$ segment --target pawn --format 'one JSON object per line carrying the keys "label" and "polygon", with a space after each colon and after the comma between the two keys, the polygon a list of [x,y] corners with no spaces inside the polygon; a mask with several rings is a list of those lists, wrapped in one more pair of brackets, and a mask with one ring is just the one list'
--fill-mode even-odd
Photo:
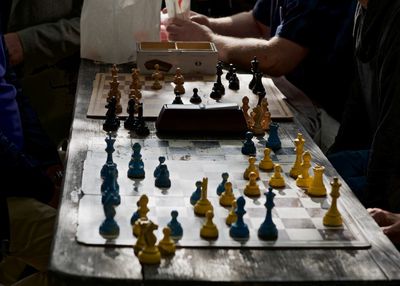
{"label": "pawn", "polygon": [[226,221],[226,224],[230,226],[232,223],[236,222],[237,218],[237,216],[235,212],[235,211],[237,207],[237,205],[236,200],[233,200],[232,203],[232,205],[229,213],[227,217],[225,223]]}
{"label": "pawn", "polygon": [[332,198],[331,206],[323,218],[323,223],[325,226],[336,227],[340,226],[344,223],[343,222],[341,215],[338,210],[337,205],[337,200],[340,195],[339,190],[341,186],[341,182],[340,184],[338,177],[334,177],[332,182],[330,183],[331,185],[331,192],[330,194]]}
{"label": "pawn", "polygon": [[137,120],[134,115],[135,111],[135,100],[134,98],[130,98],[128,102],[128,105],[127,110],[128,116],[124,123],[124,128],[128,130],[133,131],[137,128]]}
{"label": "pawn", "polygon": [[281,147],[281,143],[278,133],[279,124],[272,121],[269,127],[269,135],[268,139],[265,146],[275,151],[279,150]]}
{"label": "pawn", "polygon": [[250,172],[249,177],[249,182],[246,186],[244,190],[244,194],[250,197],[258,197],[261,195],[259,186],[257,184],[257,177],[256,173],[252,172]]}
{"label": "pawn", "polygon": [[181,224],[179,223],[177,219],[178,215],[178,211],[174,210],[171,213],[171,221],[166,225],[170,228],[171,232],[171,237],[176,240],[180,239],[183,235],[183,230]]}
{"label": "pawn", "polygon": [[254,134],[250,131],[248,131],[245,136],[246,140],[243,143],[243,145],[241,149],[242,154],[247,155],[256,155],[256,148],[254,142],[252,141],[253,135]]}
{"label": "pawn", "polygon": [[157,225],[150,221],[144,228],[144,235],[145,245],[141,251],[140,250],[138,256],[140,263],[145,264],[159,264],[161,260],[161,255],[159,250],[157,246],[156,245],[157,239],[153,232],[154,232],[154,230],[158,229],[158,225]]}
{"label": "pawn", "polygon": [[246,223],[244,223],[243,217],[246,213],[245,209],[244,208],[246,202],[243,196],[242,196],[237,199],[237,207],[235,211],[237,218],[236,222],[232,223],[229,234],[232,238],[241,239],[247,239],[249,236],[249,231],[248,227]]}
{"label": "pawn", "polygon": [[155,64],[154,69],[155,67],[155,71],[152,74],[152,78],[154,81],[151,87],[151,89],[156,90],[160,90],[162,87],[159,81],[163,78],[163,76],[159,70],[159,65],[157,64]]}
{"label": "pawn", "polygon": [[274,169],[274,173],[272,176],[269,181],[269,185],[274,188],[281,188],[285,187],[285,182],[283,177],[281,173],[282,171],[282,166],[281,168],[280,164],[275,164]]}
{"label": "pawn", "polygon": [[218,88],[218,84],[216,83],[214,83],[214,85],[210,94],[210,98],[211,98],[218,101],[219,100],[223,97],[222,96],[219,89]]}
{"label": "pawn", "polygon": [[137,127],[136,125],[135,131],[137,135],[142,136],[148,136],[150,132],[144,120],[143,115],[143,103],[139,103],[138,108]]}
{"label": "pawn", "polygon": [[116,131],[117,131],[120,125],[120,121],[116,114],[117,112],[116,108],[117,104],[117,99],[113,96],[105,107],[107,108],[106,117],[105,121],[103,125],[103,130],[107,132]]}
{"label": "pawn", "polygon": [[133,153],[132,153],[130,162],[129,163],[129,168],[127,174],[128,177],[132,179],[143,179],[145,176],[144,164],[142,158],[141,152],[140,154],[141,148],[140,144],[136,142],[132,146]]}
{"label": "pawn", "polygon": [[249,165],[246,169],[243,176],[244,178],[244,179],[248,180],[249,179],[249,175],[252,171],[253,172],[256,174],[256,179],[259,179],[259,172],[256,165],[255,166],[256,158],[252,156],[248,158]]}
{"label": "pawn", "polygon": [[264,151],[264,158],[260,161],[259,165],[259,169],[266,171],[270,171],[273,170],[274,166],[274,164],[270,157],[271,149],[269,148],[265,148]]}
{"label": "pawn", "polygon": [[153,173],[154,177],[157,177],[159,174],[161,165],[163,165],[166,159],[164,156],[159,156],[158,161],[159,159],[159,164],[155,169]]}
{"label": "pawn", "polygon": [[320,197],[321,196],[326,196],[327,192],[323,182],[323,177],[324,169],[326,169],[322,166],[316,165],[318,166],[313,167],[314,175],[311,185],[307,192],[307,195]]}
{"label": "pawn", "polygon": [[160,166],[159,173],[155,180],[155,186],[159,188],[170,188],[171,186],[171,182],[169,176],[169,172],[166,165],[165,164]]}
{"label": "pawn", "polygon": [[196,184],[196,189],[192,194],[190,198],[190,203],[193,205],[195,205],[200,198],[201,196],[201,190],[202,182],[200,181],[196,181],[195,186]]}
{"label": "pawn", "polygon": [[230,66],[229,67],[228,72],[227,72],[225,77],[227,81],[228,80],[229,81],[234,71],[234,67],[232,63],[228,65]]}
{"label": "pawn", "polygon": [[180,93],[175,91],[175,97],[172,103],[173,104],[183,104],[183,102],[181,98]]}
{"label": "pawn", "polygon": [[236,69],[234,69],[234,71],[229,80],[229,86],[228,84],[229,89],[234,90],[238,90],[240,89],[240,85],[239,78],[238,78],[236,73]]}
{"label": "pawn", "polygon": [[207,239],[214,239],[218,238],[218,230],[216,226],[213,222],[212,220],[214,216],[214,214],[212,210],[208,210],[206,214],[206,220],[202,227],[201,226],[200,235],[201,237]]}
{"label": "pawn", "polygon": [[174,77],[174,81],[173,81],[175,84],[174,92],[179,94],[183,94],[185,93],[185,89],[183,83],[184,85],[184,78],[181,72],[181,70],[179,67],[176,69],[176,73]]}
{"label": "pawn", "polygon": [[226,182],[225,185],[225,191],[222,193],[219,201],[222,206],[231,206],[233,201],[235,200],[235,199],[232,188],[232,183],[230,182]]}
{"label": "pawn", "polygon": [[162,255],[166,256],[175,254],[176,248],[176,246],[174,240],[171,239],[171,230],[169,227],[165,227],[164,229],[163,227],[163,238],[159,241],[158,248]]}
{"label": "pawn", "polygon": [[198,89],[196,88],[193,89],[193,94],[191,98],[190,97],[190,102],[194,104],[198,104],[202,102],[202,100],[200,96],[198,94]]}
{"label": "pawn", "polygon": [[216,192],[219,197],[225,190],[225,185],[229,177],[229,174],[225,172],[221,174],[222,178],[222,182],[218,185]]}

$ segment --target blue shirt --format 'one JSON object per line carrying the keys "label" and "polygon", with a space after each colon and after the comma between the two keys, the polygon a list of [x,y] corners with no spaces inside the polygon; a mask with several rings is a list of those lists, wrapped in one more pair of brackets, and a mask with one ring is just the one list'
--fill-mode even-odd
{"label": "blue shirt", "polygon": [[321,106],[333,117],[340,120],[353,77],[353,60],[352,37],[353,21],[356,4],[356,0],[258,0],[253,9],[254,18],[271,29],[271,37],[276,36],[281,37],[301,45],[309,50],[307,57],[291,72],[286,75],[287,79],[299,88],[313,100],[316,104]]}

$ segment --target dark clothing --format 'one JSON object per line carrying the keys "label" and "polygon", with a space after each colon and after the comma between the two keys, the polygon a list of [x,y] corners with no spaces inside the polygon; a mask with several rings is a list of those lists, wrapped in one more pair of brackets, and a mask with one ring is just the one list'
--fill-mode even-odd
{"label": "dark clothing", "polygon": [[341,119],[344,106],[352,80],[353,73],[352,62],[352,34],[354,14],[356,4],[355,0],[332,1],[324,0],[258,0],[253,10],[254,18],[271,29],[271,36],[281,37],[296,43],[308,49],[309,54],[293,71],[286,75],[287,79],[299,88],[317,104],[323,108],[333,117],[337,120]]}
{"label": "dark clothing", "polygon": [[400,127],[400,1],[382,0],[370,0],[366,11],[359,5],[356,13],[355,30],[357,70],[358,79],[354,87],[353,93],[347,105],[343,122],[333,147],[333,151],[342,150],[353,150],[370,149],[370,154],[367,171],[366,206],[383,208],[393,212],[400,212],[400,137],[399,133]]}

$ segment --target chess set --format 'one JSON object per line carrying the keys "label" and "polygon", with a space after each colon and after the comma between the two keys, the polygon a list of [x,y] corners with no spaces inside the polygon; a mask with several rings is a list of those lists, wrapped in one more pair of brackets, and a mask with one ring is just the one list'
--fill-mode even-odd
{"label": "chess set", "polygon": [[[285,187],[273,189],[275,206],[272,210],[272,219],[278,231],[277,239],[267,240],[260,239],[256,233],[266,217],[266,198],[263,194],[268,188],[268,181],[274,172],[260,171],[260,179],[257,183],[261,190],[261,197],[249,197],[243,194],[248,180],[243,179],[243,174],[249,164],[249,157],[241,152],[243,145],[242,140],[173,140],[153,138],[137,139],[122,136],[118,136],[114,144],[113,160],[118,168],[117,182],[119,186],[120,203],[115,209],[115,221],[119,227],[119,235],[112,238],[103,237],[99,230],[105,219],[101,191],[103,181],[100,175],[101,166],[105,164],[107,158],[105,137],[92,137],[84,166],[82,181],[82,195],[79,205],[77,240],[81,244],[94,245],[133,246],[137,238],[132,234],[131,217],[138,210],[137,202],[144,193],[148,198],[148,218],[160,227],[154,232],[159,241],[163,236],[163,229],[171,220],[171,212],[176,211],[184,233],[176,243],[177,248],[200,248],[204,247],[235,248],[368,248],[370,245],[354,218],[343,207],[339,199],[337,203],[344,223],[340,226],[330,227],[323,225],[323,218],[331,204],[331,197],[311,197],[302,189],[296,186],[296,181],[288,175],[296,158],[294,140],[285,135],[281,141],[282,146],[271,153],[271,158],[274,163],[279,163],[283,170],[282,175],[285,181]],[[220,206],[217,189],[225,172],[229,174],[228,181],[232,183],[233,194],[237,200],[241,195],[245,201],[243,221],[248,225],[250,236],[246,239],[235,239],[230,236],[230,228],[225,221],[232,208]],[[213,221],[216,225],[219,233],[217,239],[205,239],[200,236],[200,230],[206,218],[195,215],[191,197],[196,188],[196,182],[208,177],[208,199],[212,204],[214,212]],[[127,174],[132,153],[132,146],[135,142],[140,144],[145,173],[145,179],[129,179]],[[171,186],[167,188],[156,188],[153,173],[159,163],[159,156],[164,156],[170,175]],[[258,137],[251,139],[255,144],[257,164],[263,159],[263,153],[266,143],[266,138]],[[329,193],[331,179],[323,175],[323,181]]]}

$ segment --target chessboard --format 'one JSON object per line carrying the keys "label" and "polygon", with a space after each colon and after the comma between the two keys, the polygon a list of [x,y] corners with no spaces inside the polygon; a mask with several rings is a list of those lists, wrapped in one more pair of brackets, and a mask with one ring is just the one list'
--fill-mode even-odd
{"label": "chessboard", "polygon": [[[184,86],[186,91],[181,97],[184,104],[191,104],[189,100],[193,93],[193,89],[197,88],[203,104],[235,103],[242,107],[242,99],[245,95],[249,97],[249,104],[251,108],[255,107],[258,102],[258,96],[253,94],[248,85],[253,75],[245,74],[238,74],[240,85],[240,89],[236,91],[228,89],[228,82],[223,74],[222,81],[225,87],[225,95],[217,102],[209,97],[212,90],[213,84],[216,80],[216,76],[198,75],[190,76],[185,74],[185,82]],[[141,94],[142,92],[143,112],[144,118],[148,120],[155,120],[158,116],[164,104],[171,104],[175,97],[173,90],[174,90],[173,75],[165,75],[164,80],[161,82],[162,86],[162,90],[151,90],[152,83],[151,76],[140,76],[142,85]],[[111,74],[102,73],[98,73],[95,78],[89,106],[87,113],[87,118],[105,118],[106,110],[105,106],[108,93],[110,89]],[[293,115],[286,102],[285,97],[275,85],[270,78],[263,77],[262,81],[265,89],[269,105],[269,110],[271,114],[271,118],[275,120],[293,120]],[[131,75],[127,73],[118,73],[119,88],[121,95],[122,114],[117,115],[121,118],[126,118],[128,114],[126,113],[129,91],[129,86],[131,83]]]}
{"label": "chessboard", "polygon": [[[171,211],[176,209],[179,213],[178,220],[183,228],[183,236],[177,243],[177,247],[264,248],[366,248],[371,246],[356,221],[343,206],[339,197],[338,206],[344,222],[341,227],[328,227],[323,225],[322,219],[330,205],[331,197],[309,197],[304,190],[298,188],[289,173],[295,159],[294,145],[291,139],[281,139],[283,148],[271,153],[271,159],[283,167],[286,188],[272,190],[276,195],[274,200],[275,206],[272,210],[272,218],[279,232],[277,240],[262,240],[257,237],[257,230],[266,217],[265,196],[251,198],[244,196],[246,201],[244,220],[251,232],[248,240],[235,240],[231,238],[225,220],[231,208],[221,206],[216,191],[218,184],[222,181],[222,172],[228,172],[236,199],[243,194],[244,188],[248,181],[243,178],[243,173],[248,165],[248,156],[241,154],[242,140],[173,140],[152,138],[140,139],[132,139],[122,136],[115,139],[113,159],[117,165],[119,190],[121,198],[121,205],[117,206],[115,220],[120,228],[120,235],[114,239],[105,239],[99,233],[99,228],[105,217],[101,201],[100,189],[102,182],[100,171],[107,158],[105,138],[95,137],[91,141],[84,165],[82,180],[82,195],[79,204],[77,239],[79,243],[91,245],[133,246],[136,240],[132,233],[130,222],[131,216],[137,209],[136,203],[141,195],[146,194],[149,198],[149,209],[148,218],[159,226],[156,235],[159,241],[162,237],[162,230],[171,219]],[[217,240],[208,240],[200,238],[200,229],[206,218],[196,216],[190,203],[190,196],[196,188],[195,183],[205,177],[208,177],[208,197],[214,208],[214,221],[220,233]],[[132,180],[127,177],[128,165],[132,154],[131,145],[137,142],[142,146],[141,152],[146,174],[145,178]],[[171,180],[171,187],[167,189],[158,189],[154,184],[153,172],[158,163],[158,156],[165,156]],[[260,178],[258,184],[264,193],[268,187],[268,180],[273,173],[260,171]],[[254,138],[257,150],[257,163],[262,159],[266,140],[262,138]],[[324,175],[323,180],[329,194],[330,188],[329,182],[333,179]]]}

